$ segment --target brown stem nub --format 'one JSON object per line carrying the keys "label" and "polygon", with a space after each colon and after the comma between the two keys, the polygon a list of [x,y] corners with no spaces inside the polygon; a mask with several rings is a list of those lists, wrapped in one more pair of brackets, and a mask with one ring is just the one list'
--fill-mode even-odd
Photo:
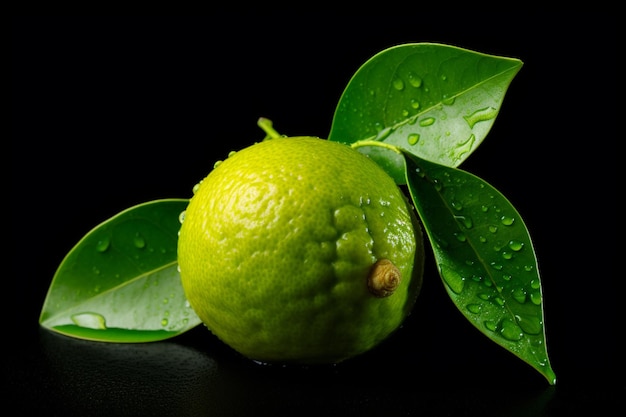
{"label": "brown stem nub", "polygon": [[389,259],[379,259],[372,267],[368,276],[367,281],[368,289],[374,296],[382,298],[387,297],[393,294],[400,284],[401,280],[401,272]]}

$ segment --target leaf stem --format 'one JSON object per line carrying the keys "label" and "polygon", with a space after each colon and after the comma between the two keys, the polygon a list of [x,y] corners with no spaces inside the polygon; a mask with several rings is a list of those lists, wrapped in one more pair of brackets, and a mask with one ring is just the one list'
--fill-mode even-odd
{"label": "leaf stem", "polygon": [[261,116],[258,120],[257,124],[266,134],[266,138],[265,136],[264,140],[274,139],[282,137],[273,127],[273,122],[269,119],[262,117]]}
{"label": "leaf stem", "polygon": [[393,151],[399,154],[403,154],[402,153],[401,149],[395,146],[388,143],[378,141],[374,140],[367,139],[363,140],[360,140],[350,144],[350,147],[354,149],[361,147],[370,146],[376,146],[388,149]]}

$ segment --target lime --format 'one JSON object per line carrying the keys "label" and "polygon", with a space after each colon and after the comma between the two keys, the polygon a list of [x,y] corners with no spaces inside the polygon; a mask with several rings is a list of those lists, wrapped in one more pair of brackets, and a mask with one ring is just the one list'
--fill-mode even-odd
{"label": "lime", "polygon": [[207,327],[222,341],[246,357],[264,363],[337,363],[372,349],[399,328],[413,307],[422,283],[424,252],[422,229],[404,193],[375,162],[346,145],[314,137],[277,137],[254,144],[235,153],[214,168],[196,187],[183,217],[178,244],[178,258],[183,288],[190,304]]}

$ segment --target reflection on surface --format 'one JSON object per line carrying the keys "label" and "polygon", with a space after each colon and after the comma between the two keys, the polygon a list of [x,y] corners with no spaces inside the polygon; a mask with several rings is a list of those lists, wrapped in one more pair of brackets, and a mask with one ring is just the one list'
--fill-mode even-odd
{"label": "reflection on surface", "polygon": [[[334,412],[353,413],[358,410],[359,415],[375,415],[383,412],[387,415],[454,415],[472,410],[483,415],[514,416],[541,415],[554,391],[539,383],[531,389],[525,387],[484,385],[455,381],[442,385],[427,368],[420,369],[414,364],[382,364],[381,357],[374,351],[371,356],[340,365],[316,367],[287,367],[259,365],[239,357],[203,330],[198,335],[173,341],[137,344],[116,344],[92,342],[69,338],[41,329],[40,334],[43,355],[42,374],[46,395],[42,397],[41,410],[63,410],[64,415],[157,415],[194,416],[201,415],[240,416],[270,413]],[[211,355],[197,348],[197,344],[213,351]]]}

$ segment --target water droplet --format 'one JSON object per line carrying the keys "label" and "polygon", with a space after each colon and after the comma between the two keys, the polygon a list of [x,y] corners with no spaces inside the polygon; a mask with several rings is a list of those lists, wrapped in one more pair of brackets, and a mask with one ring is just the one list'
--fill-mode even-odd
{"label": "water droplet", "polygon": [[420,107],[420,104],[418,100],[414,99],[412,99],[411,102],[411,107],[416,110],[417,109]]}
{"label": "water droplet", "polygon": [[479,241],[482,243],[486,243],[487,241],[487,239],[483,236],[479,236]]}
{"label": "water droplet", "polygon": [[456,238],[459,242],[466,242],[467,238],[465,234],[461,232],[455,232],[454,234]]}
{"label": "water droplet", "polygon": [[489,300],[490,297],[491,296],[485,293],[481,293],[477,295],[479,296],[478,297],[482,300],[486,301]]}
{"label": "water droplet", "polygon": [[513,252],[503,251],[501,255],[503,259],[509,260],[512,259],[513,255]]}
{"label": "water droplet", "polygon": [[497,323],[491,320],[488,320],[484,322],[485,327],[489,330],[495,332],[497,329]]}
{"label": "water droplet", "polygon": [[417,144],[419,140],[420,136],[420,135],[416,133],[413,133],[408,135],[407,140],[408,144],[412,146]]}
{"label": "water droplet", "polygon": [[145,240],[141,234],[137,232],[134,238],[133,239],[133,243],[135,247],[139,249],[143,249],[146,245],[146,241]]}
{"label": "water droplet", "polygon": [[163,318],[161,321],[161,325],[165,327],[166,326],[167,326],[169,322],[167,318]]}
{"label": "water droplet", "polygon": [[194,185],[194,187],[192,189],[192,193],[195,194],[198,190],[199,189],[202,182],[203,181],[201,181]]}
{"label": "water droplet", "polygon": [[509,248],[514,251],[519,251],[523,248],[524,244],[525,243],[515,240],[511,240],[508,244]]}
{"label": "water droplet", "polygon": [[473,222],[471,217],[467,216],[454,216],[456,220],[460,222],[465,228],[470,229],[473,227]]}
{"label": "water droplet", "polygon": [[502,216],[501,219],[500,218],[502,224],[506,226],[509,226],[513,224],[515,219],[513,217],[507,216]]}
{"label": "water droplet", "polygon": [[477,314],[481,312],[482,308],[483,307],[479,304],[468,304],[467,307],[468,311],[469,311],[472,313]]}
{"label": "water droplet", "polygon": [[541,305],[541,293],[538,291],[534,292],[533,291],[530,295],[530,299],[533,304],[537,305]]}
{"label": "water droplet", "polygon": [[180,223],[182,224],[184,221],[186,213],[185,209],[184,211],[183,211],[179,214],[179,218],[178,218]]}
{"label": "water droplet", "polygon": [[405,86],[404,82],[402,79],[398,78],[395,78],[392,83],[394,88],[399,91],[400,91],[404,90]]}
{"label": "water droplet", "polygon": [[477,123],[495,118],[498,113],[497,109],[492,107],[488,107],[483,109],[480,109],[469,115],[464,117],[464,118],[472,130],[474,126]]}
{"label": "water droplet", "polygon": [[488,228],[488,230],[492,233],[496,233],[498,229],[498,227],[493,225],[490,225]]}
{"label": "water droplet", "polygon": [[421,87],[422,83],[422,79],[418,76],[412,73],[411,72],[408,76],[409,83],[412,87],[417,88]]}
{"label": "water droplet", "polygon": [[542,322],[539,318],[535,316],[525,315],[516,315],[515,317],[518,325],[525,333],[535,335],[539,334],[542,330]]}
{"label": "water droplet", "polygon": [[453,292],[457,294],[461,293],[464,287],[465,282],[463,277],[457,272],[446,265],[442,264],[440,266],[441,275],[445,282]]}
{"label": "water droplet", "polygon": [[230,151],[228,154],[228,158],[229,158],[233,156],[238,152],[236,151]]}
{"label": "water droplet", "polygon": [[440,77],[442,81],[446,81],[447,80],[447,76],[445,74],[441,74]]}
{"label": "water droplet", "polygon": [[102,253],[106,252],[109,248],[110,246],[110,238],[107,236],[98,241],[96,245],[96,251]]}
{"label": "water droplet", "polygon": [[394,130],[390,127],[386,127],[378,132],[378,133],[374,140],[379,141],[381,141],[388,137],[392,132]]}
{"label": "water droplet", "polygon": [[419,121],[419,125],[423,127],[425,127],[433,125],[435,122],[435,118],[431,117],[427,117]]}
{"label": "water droplet", "polygon": [[222,160],[218,160],[214,163],[213,167],[214,169],[218,167],[223,161]]}
{"label": "water droplet", "polygon": [[481,207],[481,211],[483,212],[487,212],[489,209],[490,208],[486,205],[482,205]]}
{"label": "water droplet", "polygon": [[490,264],[492,268],[496,269],[497,270],[502,270],[503,266],[502,264],[499,264],[495,262],[491,262]]}
{"label": "water droplet", "polygon": [[71,319],[77,326],[82,327],[94,329],[105,330],[106,328],[106,322],[104,316],[97,313],[86,312],[72,315]]}
{"label": "water droplet", "polygon": [[513,341],[519,341],[523,336],[523,332],[521,328],[517,324],[512,321],[508,319],[501,320],[499,332],[501,336],[508,340]]}
{"label": "water droplet", "polygon": [[451,203],[452,207],[456,210],[459,211],[463,209],[463,204],[455,200],[454,199]]}
{"label": "water droplet", "polygon": [[530,281],[531,288],[535,289],[539,289],[540,287],[540,281],[538,279],[534,279]]}
{"label": "water droplet", "polygon": [[512,297],[517,301],[522,304],[526,302],[526,291],[525,291],[521,288],[517,288],[512,291]]}
{"label": "water droplet", "polygon": [[455,96],[447,97],[447,95],[444,95],[443,98],[442,103],[446,105],[453,105],[455,101]]}
{"label": "water droplet", "polygon": [[463,156],[464,155],[470,152],[476,139],[475,135],[471,134],[466,140],[456,145],[455,149],[453,151],[453,155],[457,160],[462,158]]}

